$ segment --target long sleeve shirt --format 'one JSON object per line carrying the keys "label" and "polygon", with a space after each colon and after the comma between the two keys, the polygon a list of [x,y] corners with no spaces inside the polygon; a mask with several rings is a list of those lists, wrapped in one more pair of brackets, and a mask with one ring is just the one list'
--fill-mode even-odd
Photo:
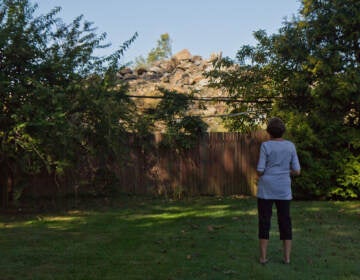
{"label": "long sleeve shirt", "polygon": [[295,146],[291,141],[285,140],[268,140],[270,141],[263,142],[260,149],[259,159],[257,167],[257,171],[263,173],[258,182],[258,186],[257,197],[265,199],[292,200],[291,179],[290,173],[292,170],[296,171],[300,171],[300,165]]}

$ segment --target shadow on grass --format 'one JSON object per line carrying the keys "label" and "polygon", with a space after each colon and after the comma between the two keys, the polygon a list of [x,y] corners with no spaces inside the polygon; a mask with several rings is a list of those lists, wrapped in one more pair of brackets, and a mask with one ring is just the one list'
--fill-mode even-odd
{"label": "shadow on grass", "polygon": [[143,198],[127,198],[117,200],[97,202],[58,212],[2,216],[0,225],[1,279],[360,279],[360,272],[357,260],[360,256],[360,248],[357,241],[360,235],[359,212],[359,202],[292,202],[294,233],[293,263],[289,266],[281,265],[281,244],[278,240],[276,217],[274,215],[269,248],[270,263],[264,267],[257,263],[257,223],[256,200],[252,198],[243,199],[227,198],[204,198],[173,202]]}

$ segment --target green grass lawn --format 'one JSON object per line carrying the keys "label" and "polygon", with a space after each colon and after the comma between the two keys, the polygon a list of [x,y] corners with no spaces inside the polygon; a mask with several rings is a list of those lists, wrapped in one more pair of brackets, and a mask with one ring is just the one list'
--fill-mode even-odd
{"label": "green grass lawn", "polygon": [[0,216],[0,279],[150,279],[345,279],[360,279],[360,202],[292,202],[292,209],[294,236],[292,260],[292,265],[282,265],[282,253],[275,216],[273,220],[269,250],[270,262],[265,266],[258,264],[257,221],[256,200],[252,198],[201,198],[175,202],[142,198],[130,198],[126,197],[113,201],[103,200],[92,205],[80,206],[76,209],[65,211],[54,211],[43,214],[8,214]]}

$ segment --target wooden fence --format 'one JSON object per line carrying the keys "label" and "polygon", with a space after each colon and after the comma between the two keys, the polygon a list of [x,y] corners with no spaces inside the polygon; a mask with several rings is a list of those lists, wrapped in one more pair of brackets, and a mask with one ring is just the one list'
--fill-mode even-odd
{"label": "wooden fence", "polygon": [[[177,198],[196,195],[253,195],[256,191],[256,167],[261,142],[267,139],[266,133],[262,131],[247,134],[235,133],[208,133],[200,136],[196,145],[189,150],[181,151],[162,147],[163,134],[155,134],[149,141],[147,150],[134,143],[130,134],[126,157],[118,162],[113,160],[106,163],[106,169],[100,164],[95,161],[90,170],[80,166],[66,173],[60,178],[55,175],[44,174],[33,177],[22,178],[28,183],[22,195],[36,198],[45,196],[70,195],[76,195],[88,193],[110,193],[114,190],[125,193],[136,194],[154,194]],[[9,197],[8,193],[14,191],[12,181],[6,182],[7,178],[0,176],[1,191],[0,195],[1,199],[0,203],[5,206]],[[98,170],[110,170],[110,173],[99,173]],[[100,180],[96,179],[99,174]]]}
{"label": "wooden fence", "polygon": [[139,151],[132,153],[132,158],[127,166],[122,165],[114,166],[114,170],[119,180],[119,184],[123,192],[138,194],[145,194],[154,193],[162,195],[170,195],[180,197],[184,195],[222,195],[243,194],[248,195],[256,193],[256,167],[261,142],[267,139],[267,135],[262,131],[247,134],[235,133],[209,133],[202,135],[195,147],[185,152],[180,152],[173,149],[160,149],[159,144],[162,140],[162,135],[158,134],[151,140],[155,142],[154,149],[150,152]]}

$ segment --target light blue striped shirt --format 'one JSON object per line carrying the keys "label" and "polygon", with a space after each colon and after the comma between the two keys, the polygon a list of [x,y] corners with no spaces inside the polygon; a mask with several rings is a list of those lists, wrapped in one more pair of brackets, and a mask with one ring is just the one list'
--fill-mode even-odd
{"label": "light blue striped shirt", "polygon": [[265,199],[292,200],[291,182],[290,170],[300,171],[300,165],[295,146],[291,141],[285,140],[269,140],[261,144],[259,160],[257,167],[257,171],[264,173],[259,179],[258,184],[257,197]]}

